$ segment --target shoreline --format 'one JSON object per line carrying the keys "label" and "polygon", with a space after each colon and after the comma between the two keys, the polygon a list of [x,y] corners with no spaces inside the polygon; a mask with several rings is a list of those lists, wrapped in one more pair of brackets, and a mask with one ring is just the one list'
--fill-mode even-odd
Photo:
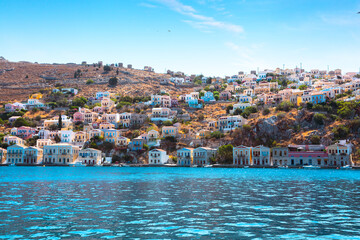
{"label": "shoreline", "polygon": [[[210,167],[198,166],[197,167],[191,166],[181,166],[174,164],[166,164],[162,165],[150,164],[106,164],[98,166],[98,165],[75,166],[58,164],[18,164],[14,165],[6,164],[0,164],[0,167],[77,167],[75,168],[82,167],[162,167],[169,168],[167,167],[176,168],[235,168],[258,169],[306,169],[304,166],[290,166],[286,167],[268,166],[239,166],[228,164],[230,165],[224,164],[215,164]],[[342,169],[341,167],[333,166],[326,166],[324,167],[307,169],[310,170],[332,169],[337,170],[360,170],[360,166],[353,166],[348,169]]]}

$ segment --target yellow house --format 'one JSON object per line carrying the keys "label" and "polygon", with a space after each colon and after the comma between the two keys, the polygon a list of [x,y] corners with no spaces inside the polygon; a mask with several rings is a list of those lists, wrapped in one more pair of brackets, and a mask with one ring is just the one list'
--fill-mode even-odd
{"label": "yellow house", "polygon": [[30,97],[30,99],[42,99],[43,98],[43,94],[39,93],[34,93],[36,94],[32,94]]}

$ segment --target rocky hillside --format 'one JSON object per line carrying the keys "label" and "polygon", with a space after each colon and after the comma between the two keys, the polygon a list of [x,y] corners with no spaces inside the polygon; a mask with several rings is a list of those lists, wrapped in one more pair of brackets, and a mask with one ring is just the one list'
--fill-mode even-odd
{"label": "rocky hillside", "polygon": [[[178,89],[170,83],[169,85],[160,85],[160,80],[164,78],[169,78],[169,75],[161,74],[133,69],[112,67],[111,71],[104,71],[104,68],[97,65],[57,64],[42,64],[26,62],[10,62],[4,59],[0,59],[0,95],[0,102],[13,101],[22,101],[27,99],[29,95],[42,89],[53,88],[57,86],[66,87],[74,87],[79,89],[79,94],[86,97],[91,96],[98,91],[103,91],[107,90],[116,93],[127,95],[145,96],[154,93],[158,93],[160,89],[179,94],[182,94],[182,89]],[[117,87],[109,88],[108,82],[111,77],[117,77],[119,80]],[[86,84],[89,79],[93,80],[93,84]]]}

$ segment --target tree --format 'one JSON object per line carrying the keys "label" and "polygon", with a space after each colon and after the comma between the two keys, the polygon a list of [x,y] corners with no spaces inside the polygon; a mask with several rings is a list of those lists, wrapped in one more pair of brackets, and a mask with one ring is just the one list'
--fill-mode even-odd
{"label": "tree", "polygon": [[233,146],[230,144],[219,147],[217,154],[217,160],[219,163],[226,164],[232,164],[233,162]]}
{"label": "tree", "polygon": [[26,142],[28,146],[35,146],[37,141],[38,138],[39,140],[39,137],[38,136],[34,136],[34,137],[27,139]]}
{"label": "tree", "polygon": [[218,100],[219,100],[219,96],[221,94],[217,91],[214,91],[213,94],[215,99]]}
{"label": "tree", "polygon": [[253,106],[252,106],[245,108],[242,114],[240,115],[243,116],[244,118],[248,118],[251,113],[255,113],[257,112],[257,108]]}
{"label": "tree", "polygon": [[172,121],[167,120],[162,123],[164,126],[172,126],[173,125]]}
{"label": "tree", "polygon": [[111,67],[107,65],[106,64],[103,68],[105,72],[107,72],[111,71]]}
{"label": "tree", "polygon": [[299,88],[301,90],[306,90],[307,89],[307,85],[303,84],[304,85],[300,85]]}
{"label": "tree", "polygon": [[242,110],[241,108],[236,108],[233,113],[233,115],[238,116],[236,115],[241,115],[243,111]]}
{"label": "tree", "polygon": [[62,116],[60,111],[58,121],[58,129],[61,130],[62,128]]}
{"label": "tree", "polygon": [[55,135],[54,139],[56,143],[57,143],[61,142],[61,138],[57,135]]}
{"label": "tree", "polygon": [[109,85],[112,86],[116,86],[118,82],[118,79],[115,77],[111,78],[109,80]]}
{"label": "tree", "polygon": [[342,139],[346,138],[349,134],[349,128],[345,127],[347,126],[341,125],[337,125],[339,126],[334,127],[332,131],[334,134],[335,139]]}
{"label": "tree", "polygon": [[233,105],[231,104],[227,106],[226,109],[226,113],[229,114],[231,109],[232,111],[233,109]]}
{"label": "tree", "polygon": [[75,70],[74,77],[75,78],[79,78],[81,75],[81,71],[79,68],[76,72]]}
{"label": "tree", "polygon": [[73,98],[72,104],[73,106],[84,107],[87,102],[87,99],[84,97],[78,97],[74,99]]}
{"label": "tree", "polygon": [[14,127],[29,126],[30,126],[30,123],[25,119],[21,117],[19,119],[18,117],[14,123]]}

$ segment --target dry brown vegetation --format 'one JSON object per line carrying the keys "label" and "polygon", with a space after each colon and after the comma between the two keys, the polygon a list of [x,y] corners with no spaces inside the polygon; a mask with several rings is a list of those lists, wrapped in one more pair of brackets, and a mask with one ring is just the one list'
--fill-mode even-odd
{"label": "dry brown vegetation", "polygon": [[[79,88],[79,95],[87,97],[92,96],[98,91],[109,91],[124,95],[146,96],[155,93],[159,93],[160,89],[164,89],[171,94],[179,95],[189,91],[189,89],[181,89],[176,87],[171,83],[168,85],[160,85],[161,78],[169,78],[169,75],[156,73],[133,69],[112,67],[112,71],[104,72],[103,67],[95,67],[91,64],[86,66],[71,64],[41,64],[25,62],[11,62],[4,60],[0,62],[0,87],[2,91],[0,91],[0,102],[13,101],[23,101],[27,99],[29,95],[42,89],[50,89],[56,86]],[[117,77],[119,80],[117,86],[112,88],[108,87],[108,80],[112,77]],[[81,75],[79,78],[74,78],[74,74],[79,68]],[[86,81],[92,79],[95,83],[87,85]]]}

